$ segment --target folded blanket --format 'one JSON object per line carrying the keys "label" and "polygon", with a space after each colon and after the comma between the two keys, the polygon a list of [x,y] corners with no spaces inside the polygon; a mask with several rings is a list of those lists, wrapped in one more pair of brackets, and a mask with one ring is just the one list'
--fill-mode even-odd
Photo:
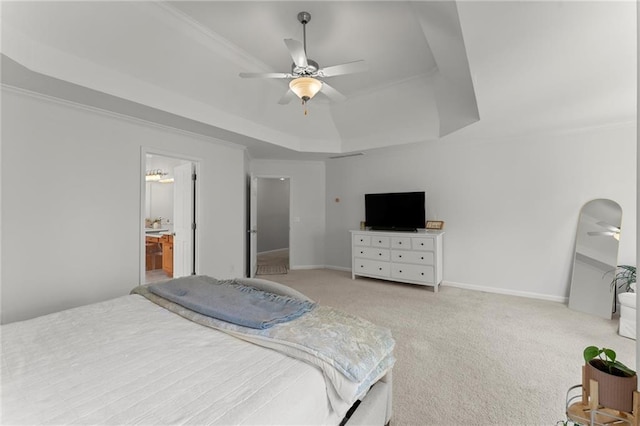
{"label": "folded blanket", "polygon": [[317,306],[317,308],[293,321],[278,324],[268,329],[254,329],[227,322],[198,313],[150,292],[147,286],[138,286],[132,290],[132,294],[138,294],[175,313],[199,324],[222,331],[249,342],[273,349],[316,366],[321,369],[327,381],[329,401],[338,413],[343,408],[348,409],[355,401],[365,395],[370,386],[390,371],[396,361],[393,352],[395,342],[388,329],[374,325],[368,321],[326,306]]}
{"label": "folded blanket", "polygon": [[266,292],[255,288],[237,283],[231,280],[225,281],[220,281],[207,276],[188,276],[148,286],[149,290],[157,295],[201,314],[235,324],[255,329],[266,329],[276,324],[290,321],[299,317],[315,308],[316,304],[312,302]]}

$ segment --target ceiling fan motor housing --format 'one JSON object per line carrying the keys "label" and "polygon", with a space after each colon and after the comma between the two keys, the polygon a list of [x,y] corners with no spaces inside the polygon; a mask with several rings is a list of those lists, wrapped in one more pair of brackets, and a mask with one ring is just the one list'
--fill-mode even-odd
{"label": "ceiling fan motor housing", "polygon": [[298,19],[303,25],[307,23],[311,20],[311,15],[309,12],[301,11],[303,12],[299,12],[297,16]]}
{"label": "ceiling fan motor housing", "polygon": [[293,63],[292,64],[292,74],[299,76],[315,76],[319,70],[319,66],[317,62],[311,59],[307,59],[307,67],[300,67]]}

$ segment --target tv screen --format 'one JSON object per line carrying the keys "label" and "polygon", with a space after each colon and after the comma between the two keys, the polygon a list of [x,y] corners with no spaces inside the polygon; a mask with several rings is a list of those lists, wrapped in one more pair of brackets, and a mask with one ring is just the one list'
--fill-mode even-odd
{"label": "tv screen", "polygon": [[377,230],[385,230],[414,231],[419,228],[424,228],[426,219],[425,208],[425,191],[421,192],[385,193],[365,194],[365,217],[366,225],[372,229]]}

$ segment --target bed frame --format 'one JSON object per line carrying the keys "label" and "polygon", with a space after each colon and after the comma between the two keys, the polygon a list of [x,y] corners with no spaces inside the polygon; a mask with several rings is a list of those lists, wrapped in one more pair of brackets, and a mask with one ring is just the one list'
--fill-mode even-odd
{"label": "bed frame", "polygon": [[374,384],[365,397],[360,403],[354,406],[354,411],[349,411],[340,426],[389,425],[392,414],[392,373],[390,370],[381,380]]}

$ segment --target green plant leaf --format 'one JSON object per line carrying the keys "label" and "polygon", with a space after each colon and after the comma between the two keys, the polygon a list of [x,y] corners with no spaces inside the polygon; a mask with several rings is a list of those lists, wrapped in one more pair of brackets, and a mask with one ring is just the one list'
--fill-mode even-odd
{"label": "green plant leaf", "polygon": [[615,361],[613,365],[619,370],[629,375],[630,376],[632,376],[636,374],[635,371],[629,368],[625,365],[618,361]]}
{"label": "green plant leaf", "polygon": [[614,350],[606,348],[603,348],[602,351],[609,360],[613,363],[615,363],[616,357],[616,353]]}
{"label": "green plant leaf", "polygon": [[601,352],[600,349],[595,346],[590,346],[585,348],[583,354],[586,363],[598,356]]}
{"label": "green plant leaf", "polygon": [[636,267],[629,265],[618,265],[614,272],[614,277],[611,282],[612,291],[616,287],[625,292],[632,292],[631,284],[636,282]]}

